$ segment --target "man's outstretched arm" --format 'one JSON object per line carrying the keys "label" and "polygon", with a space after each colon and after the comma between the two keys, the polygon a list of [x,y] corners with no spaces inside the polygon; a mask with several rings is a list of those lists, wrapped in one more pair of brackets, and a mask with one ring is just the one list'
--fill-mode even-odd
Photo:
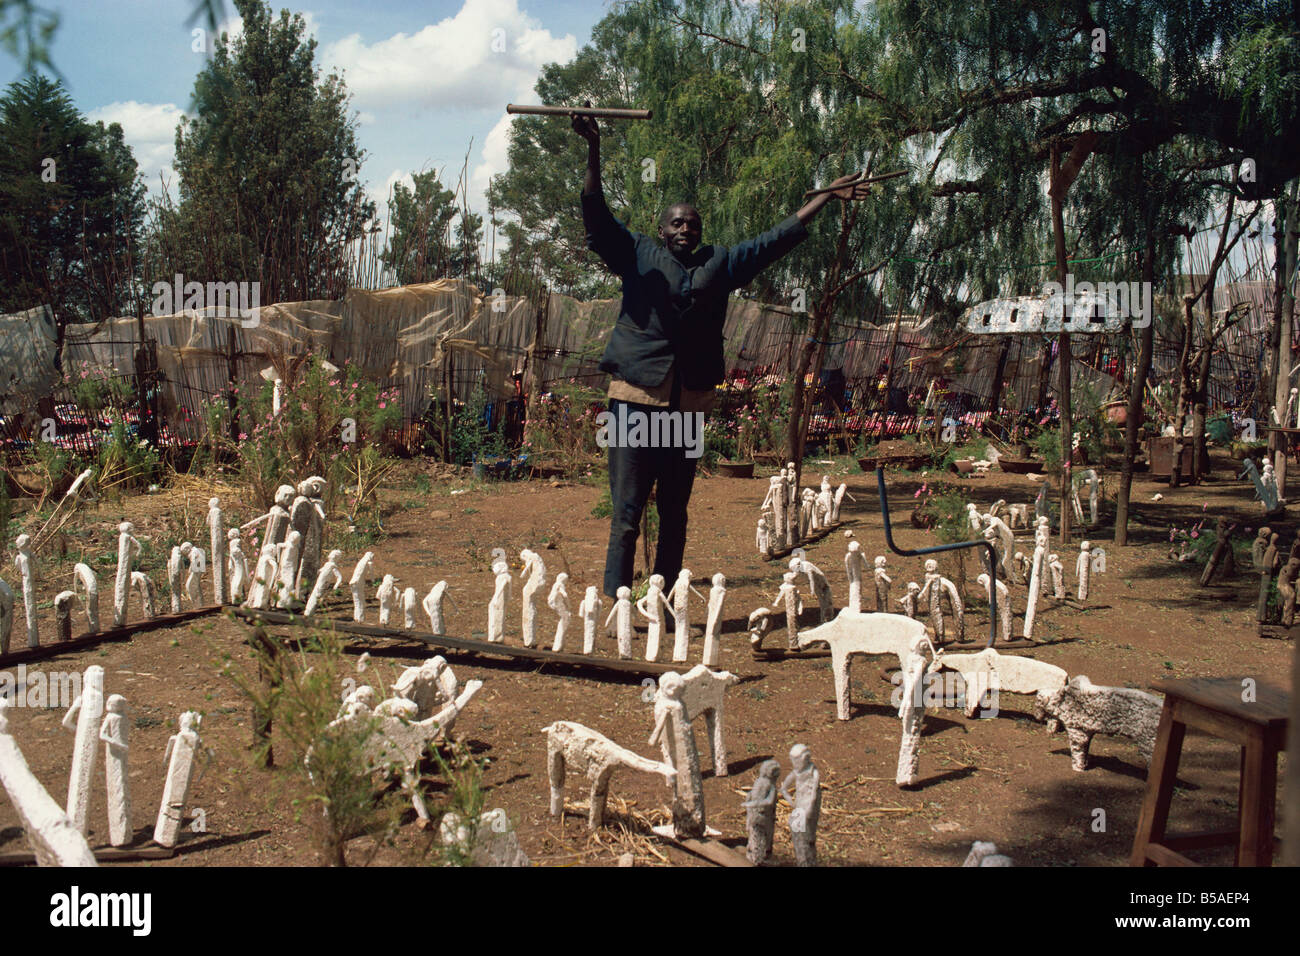
{"label": "man's outstretched arm", "polygon": [[806,237],[805,225],[834,197],[846,200],[865,198],[870,192],[870,185],[847,186],[858,174],[850,174],[834,181],[831,186],[846,184],[845,188],[813,197],[791,217],[761,235],[729,248],[729,266],[732,288],[742,288],[764,268],[787,253]]}

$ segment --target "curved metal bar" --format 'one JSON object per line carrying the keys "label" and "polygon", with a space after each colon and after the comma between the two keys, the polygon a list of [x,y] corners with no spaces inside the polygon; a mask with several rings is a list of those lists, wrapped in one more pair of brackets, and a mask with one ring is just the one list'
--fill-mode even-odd
{"label": "curved metal bar", "polygon": [[890,550],[902,556],[922,556],[928,554],[982,546],[987,549],[991,576],[989,592],[990,610],[989,638],[986,647],[993,647],[996,639],[997,617],[997,555],[992,545],[986,541],[973,541],[952,543],[917,549],[905,549],[896,545],[892,537],[892,530],[887,499],[883,467],[876,468],[880,504],[886,542]]}

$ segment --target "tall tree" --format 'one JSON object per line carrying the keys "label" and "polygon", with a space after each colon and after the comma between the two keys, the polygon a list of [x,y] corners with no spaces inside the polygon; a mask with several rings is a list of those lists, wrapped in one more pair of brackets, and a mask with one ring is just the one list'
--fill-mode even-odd
{"label": "tall tree", "polygon": [[478,267],[478,248],[482,233],[482,217],[458,206],[456,192],[442,187],[437,171],[426,171],[413,176],[414,190],[407,188],[404,183],[397,183],[389,200],[390,238],[381,258],[385,266],[393,271],[399,284],[429,281],[446,276],[469,277]]}
{"label": "tall tree", "polygon": [[333,72],[322,81],[314,65],[315,40],[305,36],[305,20],[284,10],[277,20],[262,0],[236,0],[235,5],[243,20],[243,32],[232,40],[224,33],[194,85],[195,116],[177,127],[175,167],[179,175],[179,223],[187,240],[173,251],[180,259],[157,263],[156,277],[169,280],[174,271],[201,282],[260,281],[262,302],[339,297],[346,288],[348,244],[358,239],[376,209],[365,197],[358,176],[364,153],[356,142],[355,121],[347,116],[348,96],[342,79]]}
{"label": "tall tree", "polygon": [[132,292],[136,250],[144,213],[144,188],[138,176],[136,163],[119,125],[90,124],[78,112],[60,84],[36,74],[9,86],[0,101],[0,310],[19,310],[47,303],[53,310],[61,344],[63,327],[70,322],[98,320],[123,310]]}

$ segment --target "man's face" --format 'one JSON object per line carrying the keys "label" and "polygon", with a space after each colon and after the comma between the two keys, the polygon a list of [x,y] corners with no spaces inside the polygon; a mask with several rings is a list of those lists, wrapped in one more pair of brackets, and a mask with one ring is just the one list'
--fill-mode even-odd
{"label": "man's face", "polygon": [[702,222],[698,211],[691,205],[683,203],[669,207],[661,218],[658,230],[658,236],[670,252],[679,256],[687,255],[698,246],[702,235]]}

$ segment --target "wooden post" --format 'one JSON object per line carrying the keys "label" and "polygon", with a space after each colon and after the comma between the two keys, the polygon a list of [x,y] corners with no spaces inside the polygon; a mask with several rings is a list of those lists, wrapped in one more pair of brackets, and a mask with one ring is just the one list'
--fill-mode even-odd
{"label": "wooden post", "polygon": [[[1059,540],[1064,545],[1071,543],[1072,443],[1071,371],[1070,337],[1064,326],[1069,323],[1063,320],[1063,328],[1058,339],[1058,382],[1062,460],[1062,474]],[[1068,186],[1061,186],[1061,171],[1059,146],[1054,143],[1051,158],[1051,210],[1054,239],[1057,281],[1063,290],[1066,286],[1067,267],[1063,219],[1063,197]],[[1062,319],[1072,319],[1072,303],[1064,300],[1065,312]]]}
{"label": "wooden post", "polygon": [[271,739],[272,723],[271,699],[278,691],[282,681],[279,643],[272,639],[261,625],[252,629],[250,640],[258,659],[258,673],[260,689],[265,706],[255,702],[252,710],[253,740],[256,761],[262,768],[271,768],[274,764]]}
{"label": "wooden post", "polygon": [[237,344],[237,336],[234,322],[228,326],[227,346],[228,406],[230,413],[230,440],[238,441],[239,432],[238,407],[236,392],[238,381],[238,362],[239,354]]}
{"label": "wooden post", "polygon": [[[524,384],[525,394],[525,422],[532,421],[537,393],[542,382],[539,365],[539,352],[543,351],[549,315],[549,291],[544,285],[541,290],[541,301],[535,311],[535,332],[533,340],[528,349],[526,359],[526,371]],[[526,425],[523,432],[525,442],[528,438]]]}
{"label": "wooden post", "polygon": [[[1051,157],[1051,170],[1049,194],[1051,199],[1057,280],[1063,290],[1066,284],[1067,265],[1063,219],[1063,199],[1089,156],[1099,134],[1089,131],[1081,134],[1076,138],[1068,155],[1062,163],[1059,142],[1053,142]],[[1064,322],[1058,341],[1059,378],[1058,383],[1061,430],[1062,474],[1060,540],[1063,545],[1071,543],[1071,497],[1072,491],[1071,470],[1072,458],[1071,339]],[[1067,302],[1065,308],[1070,309],[1074,304]]]}

